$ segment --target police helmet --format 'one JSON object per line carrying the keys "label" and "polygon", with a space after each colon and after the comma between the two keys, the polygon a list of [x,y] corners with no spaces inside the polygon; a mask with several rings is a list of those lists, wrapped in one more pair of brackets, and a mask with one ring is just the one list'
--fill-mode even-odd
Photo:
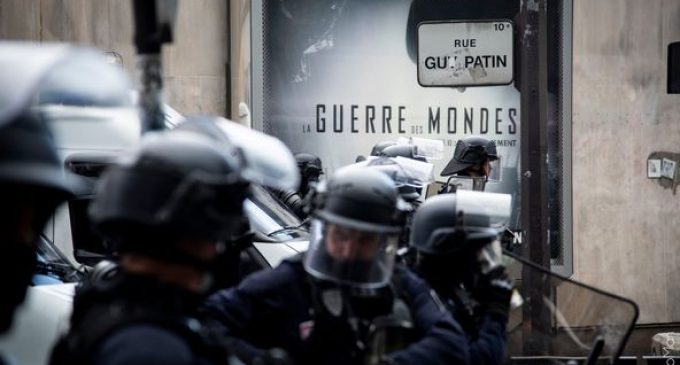
{"label": "police helmet", "polygon": [[240,231],[240,225],[243,213],[241,208],[249,185],[240,178],[236,161],[229,151],[204,135],[185,131],[172,132],[146,134],[139,149],[128,161],[106,171],[101,177],[89,213],[95,228],[120,251],[149,249],[153,243],[144,240],[162,237],[167,239],[188,238],[215,241],[227,240]]}
{"label": "police helmet", "polygon": [[401,228],[397,225],[398,219],[398,196],[396,188],[390,178],[381,172],[368,169],[345,168],[337,171],[316,196],[311,227],[310,246],[304,261],[305,270],[315,278],[356,287],[372,288],[386,285],[389,281],[394,263],[394,256]]}
{"label": "police helmet", "polygon": [[326,185],[326,191],[320,195],[313,214],[326,221],[344,225],[359,229],[376,232],[399,232],[399,227],[394,226],[394,219],[397,213],[397,203],[398,195],[393,181],[385,174],[367,169],[339,169]]}
{"label": "police helmet", "polygon": [[417,146],[412,145],[400,144],[390,146],[386,147],[380,151],[379,156],[390,157],[402,157],[411,159],[423,162],[427,162],[424,156],[419,156],[417,152]]}
{"label": "police helmet", "polygon": [[391,179],[397,188],[400,197],[408,202],[412,202],[420,198],[420,194],[424,185],[423,182],[413,179],[401,164],[396,160],[392,158],[377,158],[368,162],[365,166],[385,174]]}
{"label": "police helmet", "polygon": [[386,148],[397,144],[397,141],[387,140],[389,141],[383,141],[378,143],[373,146],[370,155],[373,156],[379,156],[382,151]]}
{"label": "police helmet", "polygon": [[317,176],[323,173],[322,170],[322,163],[319,157],[309,153],[298,153],[294,155],[298,167],[302,176],[307,177]]}
{"label": "police helmet", "polygon": [[498,156],[495,142],[482,137],[469,137],[458,141],[452,158],[440,174],[446,176],[456,174],[472,166],[480,164],[488,160],[493,161],[498,160]]}
{"label": "police helmet", "polygon": [[33,189],[51,193],[56,201],[61,201],[70,195],[71,191],[65,181],[64,171],[57,153],[54,141],[46,123],[35,114],[26,111],[0,128],[0,185],[21,185]]}
{"label": "police helmet", "polygon": [[496,240],[498,236],[498,230],[491,227],[491,218],[484,207],[478,202],[470,200],[462,202],[456,194],[445,194],[431,197],[421,205],[414,216],[411,228],[410,244],[420,253],[428,255],[448,255],[459,254],[463,252],[473,252]]}

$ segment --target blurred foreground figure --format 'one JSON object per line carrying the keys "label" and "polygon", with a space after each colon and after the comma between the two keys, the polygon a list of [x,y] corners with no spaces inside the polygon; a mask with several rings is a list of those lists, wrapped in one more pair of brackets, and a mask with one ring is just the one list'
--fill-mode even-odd
{"label": "blurred foreground figure", "polygon": [[[470,344],[470,361],[475,364],[503,364],[506,353],[506,328],[512,292],[512,283],[505,273],[505,268],[500,264],[501,252],[497,229],[491,227],[491,218],[485,213],[485,209],[474,196],[485,193],[460,191],[456,194],[448,194],[431,197],[422,204],[414,217],[411,232],[411,244],[417,252],[416,268],[418,273],[430,284],[442,300],[445,307],[464,328]],[[472,193],[473,199],[461,199],[467,193]]]}
{"label": "blurred foreground figure", "polygon": [[118,270],[107,270],[105,275],[93,275],[90,280],[77,290],[69,333],[62,338],[53,352],[52,364],[194,364],[227,359],[228,354],[208,331],[192,316],[198,305],[210,291],[226,241],[241,232],[243,216],[242,206],[249,185],[241,179],[236,158],[229,151],[206,136],[187,131],[146,134],[139,150],[127,161],[105,172],[102,176],[90,209],[90,217],[96,229],[119,255]]}
{"label": "blurred foreground figure", "polygon": [[215,293],[205,305],[205,315],[227,333],[240,358],[247,363],[290,362],[297,365],[314,364],[463,364],[468,362],[467,342],[459,326],[448,313],[439,309],[432,297],[428,286],[405,268],[398,266],[395,271],[395,253],[400,230],[397,205],[398,193],[393,181],[383,173],[368,169],[345,169],[339,171],[316,191],[313,201],[310,247],[306,253],[283,261],[277,268],[252,274],[237,287]]}
{"label": "blurred foreground figure", "polygon": [[[22,303],[36,267],[36,248],[46,223],[59,205],[73,195],[71,175],[65,172],[51,132],[51,126],[54,116],[49,109],[56,104],[65,107],[76,103],[80,105],[103,100],[113,103],[111,91],[120,87],[123,83],[109,82],[107,77],[117,72],[102,62],[98,53],[86,49],[53,44],[36,44],[12,42],[0,42],[0,83],[6,87],[0,89],[0,210],[0,249],[4,263],[0,267],[0,275],[6,282],[6,287],[0,298],[0,333],[4,333],[11,327],[16,308]],[[96,86],[98,92],[93,93],[93,79],[106,82],[107,87]]]}
{"label": "blurred foreground figure", "polygon": [[53,141],[46,124],[38,115],[29,111],[25,111],[0,125],[0,208],[2,212],[0,220],[0,248],[4,262],[0,267],[0,276],[8,283],[0,301],[0,334],[11,327],[14,310],[23,300],[34,271],[36,262],[36,242],[45,224],[57,206],[69,196],[69,191],[64,181],[64,173],[54,147]]}

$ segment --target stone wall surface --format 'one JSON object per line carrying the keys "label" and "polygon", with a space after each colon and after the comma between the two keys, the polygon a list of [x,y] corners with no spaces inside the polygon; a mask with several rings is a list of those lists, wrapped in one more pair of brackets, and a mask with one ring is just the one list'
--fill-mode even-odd
{"label": "stone wall surface", "polygon": [[638,323],[680,322],[680,196],[662,188],[653,180],[647,179],[647,157],[654,151],[680,152],[680,95],[666,95],[666,60],[668,43],[680,40],[680,2],[672,0],[605,0],[597,1],[575,0],[574,4],[573,47],[573,164],[574,270],[576,279],[633,299],[639,304],[641,313]]}
{"label": "stone wall surface", "polygon": [[[222,0],[201,0],[197,1],[179,1],[174,45],[164,47],[163,60],[167,102],[182,114],[210,114],[225,115],[227,108],[227,88],[226,73],[228,50],[227,2]],[[125,69],[132,79],[136,76],[136,62],[135,49],[132,42],[133,32],[131,1],[127,0],[0,0],[0,40],[27,40],[47,42],[68,42],[93,46],[106,51],[114,51],[122,56]]]}

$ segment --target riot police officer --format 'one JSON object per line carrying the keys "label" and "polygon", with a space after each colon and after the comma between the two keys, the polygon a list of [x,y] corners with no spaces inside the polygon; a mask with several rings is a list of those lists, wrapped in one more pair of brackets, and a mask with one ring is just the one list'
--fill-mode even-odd
{"label": "riot police officer", "polygon": [[490,227],[490,218],[484,207],[479,205],[478,200],[471,199],[464,201],[458,196],[466,192],[461,191],[457,194],[447,194],[434,196],[424,202],[414,216],[411,232],[411,244],[417,251],[416,271],[426,280],[437,293],[445,306],[461,324],[467,335],[470,345],[470,361],[476,364],[504,364],[506,342],[505,331],[512,291],[512,284],[505,273],[499,259],[501,255],[497,229]]}
{"label": "riot police officer", "polygon": [[34,272],[36,261],[36,242],[45,224],[56,207],[70,195],[70,190],[67,186],[64,177],[64,172],[57,155],[52,137],[45,122],[36,113],[26,110],[8,120],[0,121],[0,190],[0,208],[3,212],[0,221],[0,234],[2,234],[0,249],[3,259],[0,269],[0,275],[6,283],[0,303],[0,334],[10,328],[15,308],[23,301],[27,287],[30,283]]}
{"label": "riot police officer", "polygon": [[221,145],[203,135],[187,131],[146,134],[138,151],[127,161],[106,171],[102,176],[90,208],[90,217],[95,228],[113,247],[119,256],[118,271],[100,280],[93,279],[77,290],[69,333],[61,339],[53,353],[52,363],[109,364],[194,364],[215,357],[226,360],[226,355],[218,344],[209,341],[205,331],[193,317],[194,311],[210,288],[215,266],[224,247],[222,243],[241,230],[242,208],[248,186],[239,175],[237,160]]}
{"label": "riot police officer", "polygon": [[298,153],[294,155],[300,175],[300,185],[297,191],[293,190],[288,190],[270,189],[270,191],[300,219],[304,219],[308,217],[305,207],[305,198],[309,193],[313,185],[319,182],[320,178],[323,173],[323,169],[321,159],[317,156],[310,153]]}
{"label": "riot police officer", "polygon": [[321,175],[323,175],[323,167],[321,159],[316,155],[309,153],[298,153],[294,155],[301,177],[300,186],[298,190],[299,195],[304,198],[309,192],[312,185],[319,182]]}
{"label": "riot police officer", "polygon": [[[285,260],[273,270],[256,273],[245,279],[237,287],[219,292],[210,297],[205,306],[205,315],[224,329],[242,352],[240,356],[246,360],[266,358],[273,348],[284,349],[296,364],[354,364],[377,363],[412,364],[452,364],[467,363],[467,344],[459,326],[446,312],[438,309],[427,285],[405,268],[394,269],[394,256],[400,227],[395,225],[398,198],[394,183],[385,175],[375,170],[346,168],[338,171],[315,195],[310,246],[307,253]],[[413,330],[413,342],[401,348],[374,354],[375,329],[387,321]]]}
{"label": "riot police officer", "polygon": [[[5,85],[0,90],[0,211],[0,255],[2,259],[0,274],[4,281],[3,293],[0,297],[0,334],[6,333],[12,325],[16,308],[22,303],[34,275],[36,263],[36,250],[43,228],[56,208],[72,195],[72,182],[63,168],[49,124],[51,119],[40,111],[40,106],[59,95],[83,95],[81,86],[88,85],[63,76],[73,56],[84,54],[66,46],[26,44],[14,42],[0,42],[0,84]],[[96,67],[88,67],[86,72],[82,72],[85,58],[78,58],[82,77],[91,78]],[[5,362],[0,353],[0,364]],[[55,80],[56,73],[62,78]]]}
{"label": "riot police officer", "polygon": [[486,183],[492,175],[492,173],[499,173],[499,155],[497,154],[495,142],[482,137],[469,137],[458,141],[452,158],[441,172],[441,176],[448,176],[468,179],[472,181],[472,190],[476,190],[483,191]]}

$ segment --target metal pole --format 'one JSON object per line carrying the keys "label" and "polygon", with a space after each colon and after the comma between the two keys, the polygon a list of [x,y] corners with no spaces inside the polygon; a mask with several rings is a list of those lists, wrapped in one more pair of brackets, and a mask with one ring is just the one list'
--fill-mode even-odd
{"label": "metal pole", "polygon": [[140,86],[138,101],[142,120],[143,132],[154,130],[161,130],[165,128],[162,93],[163,87],[161,56],[161,49],[163,44],[173,42],[173,30],[177,7],[177,0],[132,0],[135,30],[134,41],[138,55],[138,67]]}
{"label": "metal pole", "polygon": [[163,101],[162,94],[163,86],[161,57],[161,53],[156,54],[138,54],[138,62],[137,66],[139,74],[140,86],[138,98],[138,103],[141,113],[143,132],[155,130],[161,130],[165,128],[164,119],[164,114],[162,109]]}
{"label": "metal pole", "polygon": [[226,3],[226,31],[227,33],[226,38],[227,42],[226,49],[225,78],[225,112],[226,117],[233,120],[234,116],[232,114],[232,97],[233,93],[232,88],[232,57],[233,31],[231,26],[232,22],[231,16],[232,14],[232,6],[233,0],[228,0]]}
{"label": "metal pole", "polygon": [[[548,177],[546,145],[548,90],[547,92],[547,0],[522,0],[520,8],[519,34],[521,47],[520,67],[521,95],[521,136],[522,140],[521,163],[522,178],[521,213],[521,222],[524,238],[524,256],[533,262],[549,269],[548,225],[549,221],[548,200]],[[533,274],[528,270],[523,270],[523,287],[530,292],[529,305],[525,307],[523,330],[525,340],[525,355],[546,353],[546,348],[539,334],[550,330],[550,315],[543,304],[543,297],[552,298],[549,284],[542,275]]]}

